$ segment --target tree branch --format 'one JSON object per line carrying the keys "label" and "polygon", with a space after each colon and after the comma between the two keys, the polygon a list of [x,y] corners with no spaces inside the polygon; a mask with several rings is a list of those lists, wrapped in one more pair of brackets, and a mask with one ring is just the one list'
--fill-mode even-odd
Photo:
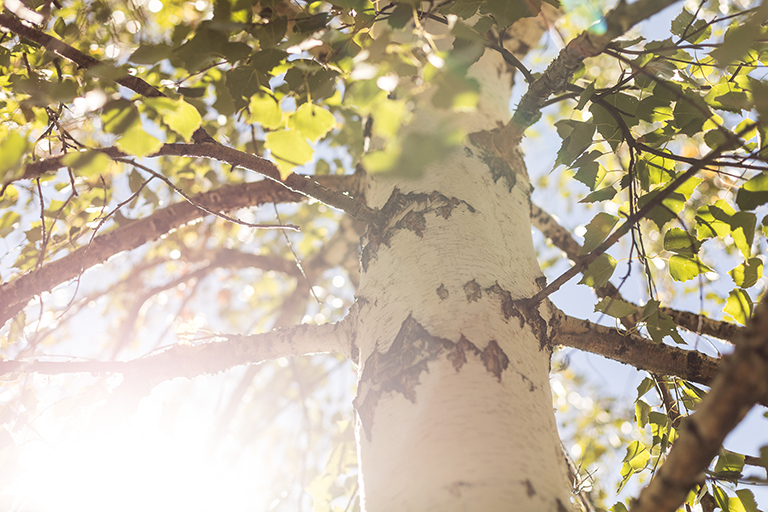
{"label": "tree branch", "polygon": [[757,307],[753,316],[733,354],[726,359],[715,379],[708,394],[699,405],[696,412],[682,424],[679,434],[665,462],[631,508],[629,512],[672,512],[682,505],[693,487],[703,482],[704,472],[719,451],[726,436],[743,418],[756,402],[765,400],[768,394],[768,305],[764,299]]}
{"label": "tree branch", "polygon": [[318,325],[304,324],[254,335],[222,335],[223,340],[191,345],[176,345],[156,354],[128,361],[0,361],[0,375],[11,373],[36,373],[46,375],[55,375],[71,373],[114,373],[123,374],[156,384],[176,377],[192,378],[204,374],[218,373],[240,365],[255,364],[272,359],[319,353],[338,353],[350,358],[354,342],[354,323],[350,316],[337,323]]}
{"label": "tree branch", "polygon": [[[20,311],[34,296],[53,289],[57,285],[75,278],[85,270],[101,263],[118,253],[136,248],[206,214],[192,204],[184,201],[156,211],[147,217],[96,237],[88,246],[82,247],[59,259],[49,263],[36,270],[0,285],[0,326]],[[215,190],[199,194],[194,197],[196,203],[204,205],[208,210],[227,211],[273,202],[302,202],[305,197],[269,180],[256,182],[222,186]],[[317,177],[321,181],[340,190],[357,190],[359,175]]]}
{"label": "tree branch", "polygon": [[684,350],[663,344],[658,344],[637,334],[603,326],[588,321],[575,318],[558,311],[559,318],[552,343],[571,347],[597,354],[646,371],[677,377],[707,385],[713,381],[720,365],[719,360],[692,350]]}
{"label": "tree branch", "polygon": [[541,109],[551,95],[565,88],[574,73],[587,58],[596,56],[603,52],[611,41],[627,32],[631,27],[657,13],[676,2],[678,0],[640,0],[630,4],[623,0],[603,18],[607,29],[602,35],[586,30],[568,43],[539,79],[532,83],[520,102],[513,117],[504,130],[507,134],[506,144],[517,145],[522,138],[524,131],[539,119]]}
{"label": "tree branch", "polygon": [[[671,318],[679,326],[694,333],[709,335],[733,343],[742,328],[734,324],[709,318],[701,314],[696,314],[667,307],[659,307],[660,311]],[[564,252],[573,262],[578,260],[582,246],[573,237],[570,231],[564,228],[544,210],[533,204],[532,209],[532,221],[534,226],[558,248]],[[609,281],[605,286],[594,290],[599,298],[609,297],[631,303],[622,297],[621,292]],[[631,328],[640,320],[639,314],[630,316],[624,327]]]}

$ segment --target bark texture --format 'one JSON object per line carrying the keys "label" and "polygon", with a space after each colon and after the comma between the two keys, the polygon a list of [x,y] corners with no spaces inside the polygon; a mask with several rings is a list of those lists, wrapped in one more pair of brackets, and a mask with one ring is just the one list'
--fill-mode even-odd
{"label": "bark texture", "polygon": [[[369,206],[381,210],[382,222],[367,232],[362,253],[356,336],[360,369],[358,395],[355,401],[363,507],[367,512],[484,510],[557,511],[570,509],[569,486],[553,413],[549,383],[549,311],[546,305],[528,310],[521,301],[540,290],[545,280],[538,266],[531,239],[529,184],[520,153],[510,162],[483,145],[483,133],[477,133],[416,179],[371,178],[366,194]],[[472,70],[480,74],[484,100],[471,121],[471,130],[487,130],[506,120],[510,80],[503,60],[489,51]],[[429,130],[439,125],[466,123],[460,116],[424,109],[414,130]]]}

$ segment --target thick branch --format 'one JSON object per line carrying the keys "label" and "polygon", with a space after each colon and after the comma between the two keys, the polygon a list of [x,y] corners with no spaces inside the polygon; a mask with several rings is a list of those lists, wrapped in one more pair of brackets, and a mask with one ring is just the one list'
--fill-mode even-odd
{"label": "thick branch", "polygon": [[[676,324],[683,328],[695,333],[709,335],[732,343],[741,329],[737,325],[722,321],[718,321],[702,315],[666,307],[661,307],[660,311],[673,319]],[[582,247],[573,237],[572,234],[547,213],[536,205],[532,205],[532,221],[534,226],[557,247],[565,253],[569,259],[576,261],[579,257]],[[609,282],[602,287],[595,290],[596,295],[601,298],[610,297],[632,303],[622,297],[618,289]],[[627,328],[634,326],[640,319],[638,313],[629,318]]]}
{"label": "thick branch", "polygon": [[631,508],[630,512],[673,512],[681,506],[694,486],[703,482],[704,472],[719,451],[726,436],[743,418],[756,402],[768,398],[768,310],[764,299],[756,310],[733,354],[727,358],[712,384],[710,391],[698,407],[696,412],[682,424],[679,437],[675,442],[665,462]]}
{"label": "thick branch", "polygon": [[[63,257],[0,286],[0,326],[26,305],[34,296],[53,289],[57,285],[75,278],[85,270],[101,263],[118,253],[136,248],[206,214],[189,202],[181,202],[156,211],[149,216],[96,237],[87,247],[82,247]],[[271,202],[300,202],[306,198],[272,181],[264,181],[223,186],[218,189],[195,196],[194,201],[213,211],[229,211]],[[341,190],[356,190],[358,177],[352,175],[321,177],[317,179]]]}
{"label": "thick branch", "polygon": [[521,140],[523,132],[538,120],[541,109],[551,95],[565,88],[574,73],[587,58],[596,56],[603,52],[611,41],[627,32],[631,27],[657,13],[676,2],[678,0],[640,0],[630,4],[622,1],[604,17],[606,32],[600,35],[587,30],[568,43],[539,79],[532,84],[521,100],[512,119],[506,128],[509,137],[507,144],[516,145]]}
{"label": "thick branch", "polygon": [[162,352],[126,362],[86,361],[0,361],[0,375],[15,372],[54,375],[69,373],[119,373],[141,378],[156,383],[179,377],[192,378],[200,375],[220,372],[240,365],[260,363],[272,359],[318,353],[338,353],[350,358],[354,341],[353,322],[345,320],[334,324],[313,325],[304,324],[255,335],[222,335],[224,340],[191,345],[176,345]]}
{"label": "thick branch", "polygon": [[559,324],[552,342],[590,352],[651,372],[675,376],[698,383],[709,385],[715,377],[720,364],[719,360],[694,351],[683,350],[663,344],[658,344],[637,334],[603,326],[568,316],[560,312]]}

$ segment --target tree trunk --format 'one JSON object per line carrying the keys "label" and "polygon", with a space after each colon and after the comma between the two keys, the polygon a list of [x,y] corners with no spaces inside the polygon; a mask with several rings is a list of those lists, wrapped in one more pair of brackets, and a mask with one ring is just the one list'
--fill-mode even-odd
{"label": "tree trunk", "polygon": [[[545,281],[537,262],[531,239],[530,186],[521,157],[506,162],[480,144],[481,136],[469,135],[465,143],[414,179],[375,176],[370,178],[365,198],[370,206],[381,209],[387,220],[380,229],[370,229],[364,241],[358,303],[357,345],[360,365],[358,395],[355,401],[363,510],[369,511],[562,511],[570,509],[567,471],[556,428],[548,377],[550,352],[547,346],[549,312],[544,306],[528,311],[518,301],[536,293]],[[453,124],[469,131],[490,130],[508,118],[511,81],[505,64],[496,52],[488,52],[470,71],[481,84],[481,102],[476,112],[460,114],[428,109],[429,101],[419,102],[411,130],[429,130]]]}

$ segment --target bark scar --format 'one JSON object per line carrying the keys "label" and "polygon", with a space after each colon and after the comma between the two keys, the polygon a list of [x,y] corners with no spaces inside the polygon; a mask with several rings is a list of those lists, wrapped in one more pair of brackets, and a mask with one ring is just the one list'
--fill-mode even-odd
{"label": "bark scar", "polygon": [[448,339],[434,336],[410,314],[402,323],[399,331],[386,353],[374,352],[364,363],[359,385],[358,395],[353,402],[368,440],[371,441],[374,414],[380,398],[386,393],[399,393],[412,402],[417,402],[417,387],[421,374],[429,371],[428,362],[439,359],[444,353],[457,373],[467,361],[467,355],[472,354],[480,358],[487,370],[500,382],[502,374],[509,366],[510,359],[495,340],[490,340],[486,348],[482,351],[462,334],[458,342],[454,342]]}

